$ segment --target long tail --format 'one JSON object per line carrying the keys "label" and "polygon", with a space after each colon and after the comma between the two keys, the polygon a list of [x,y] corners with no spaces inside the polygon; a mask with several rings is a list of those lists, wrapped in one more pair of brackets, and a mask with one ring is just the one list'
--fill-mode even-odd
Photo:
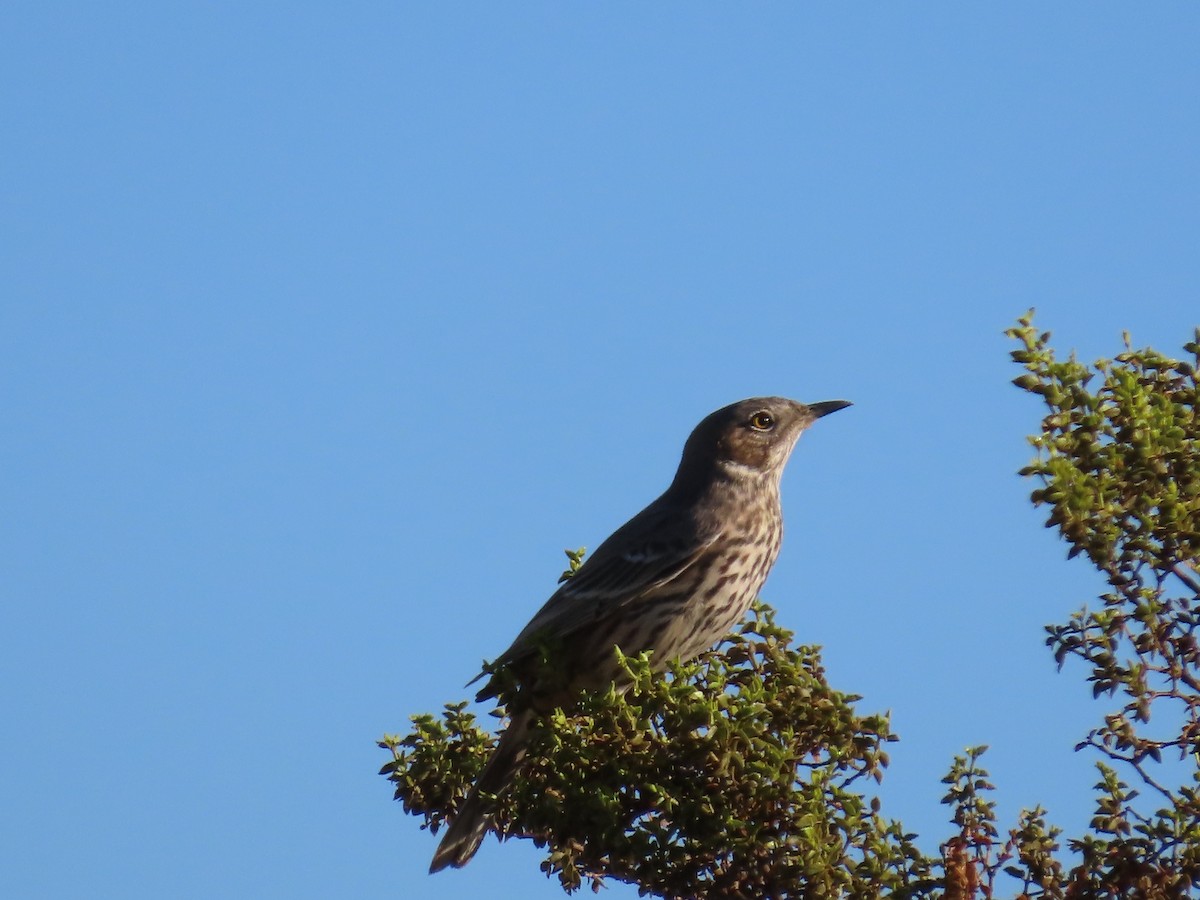
{"label": "long tail", "polygon": [[491,817],[488,803],[481,794],[497,795],[509,782],[526,753],[529,728],[534,714],[528,710],[515,715],[501,735],[497,746],[443,837],[432,860],[430,872],[437,872],[449,866],[462,867],[473,857],[487,832]]}

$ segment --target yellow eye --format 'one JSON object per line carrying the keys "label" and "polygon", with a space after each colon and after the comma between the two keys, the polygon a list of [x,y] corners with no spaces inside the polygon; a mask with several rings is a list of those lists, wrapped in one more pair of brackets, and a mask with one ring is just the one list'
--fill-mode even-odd
{"label": "yellow eye", "polygon": [[759,411],[752,415],[750,419],[750,426],[757,430],[764,431],[771,430],[775,425],[775,421],[772,415],[765,411]]}

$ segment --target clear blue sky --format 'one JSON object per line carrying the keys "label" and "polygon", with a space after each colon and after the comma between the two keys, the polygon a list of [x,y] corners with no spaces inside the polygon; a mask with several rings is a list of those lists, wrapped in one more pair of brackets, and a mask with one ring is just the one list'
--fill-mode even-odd
{"label": "clear blue sky", "polygon": [[1095,596],[1097,582],[1030,510],[1018,470],[1041,408],[1014,388],[1002,330],[1031,305],[1062,347],[1090,358],[1119,351],[1121,332],[1175,353],[1200,319],[1200,8],[1193,4],[588,4],[14,3],[4,4],[0,369],[2,373],[0,683],[4,720],[0,894],[12,897],[558,897],[530,846],[488,843],[466,871],[425,875],[435,841],[391,801],[376,737],[465,694],[481,658],[498,653],[555,586],[564,547],[593,546],[667,484],[688,430],[710,409],[759,392],[856,402],[805,436],[783,481],[788,539],[764,594],[803,641],[823,644],[833,685],[864,695],[862,710],[891,710],[901,741],[883,789],[885,807],[934,847],[947,836],[939,778],[963,746],[987,742],[1004,817],[1038,802],[1075,832],[1089,817],[1092,760],[1070,748],[1101,715],[1076,668],[1056,676],[1040,630]]}

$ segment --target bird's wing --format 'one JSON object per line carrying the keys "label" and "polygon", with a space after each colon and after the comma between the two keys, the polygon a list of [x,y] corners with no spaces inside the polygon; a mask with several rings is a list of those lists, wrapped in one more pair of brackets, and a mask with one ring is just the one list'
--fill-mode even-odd
{"label": "bird's wing", "polygon": [[496,662],[501,664],[519,657],[532,648],[537,640],[554,640],[582,629],[634,602],[648,592],[672,581],[692,565],[720,537],[719,529],[702,527],[688,517],[680,517],[677,512],[652,505],[608,538],[559,589],[525,627],[510,647]]}

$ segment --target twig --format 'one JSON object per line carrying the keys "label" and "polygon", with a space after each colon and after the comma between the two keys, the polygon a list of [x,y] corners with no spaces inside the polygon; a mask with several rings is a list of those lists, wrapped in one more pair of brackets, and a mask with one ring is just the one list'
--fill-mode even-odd
{"label": "twig", "polygon": [[1172,572],[1200,598],[1200,580],[1197,580],[1195,570],[1191,565],[1184,563],[1177,563],[1172,568]]}

